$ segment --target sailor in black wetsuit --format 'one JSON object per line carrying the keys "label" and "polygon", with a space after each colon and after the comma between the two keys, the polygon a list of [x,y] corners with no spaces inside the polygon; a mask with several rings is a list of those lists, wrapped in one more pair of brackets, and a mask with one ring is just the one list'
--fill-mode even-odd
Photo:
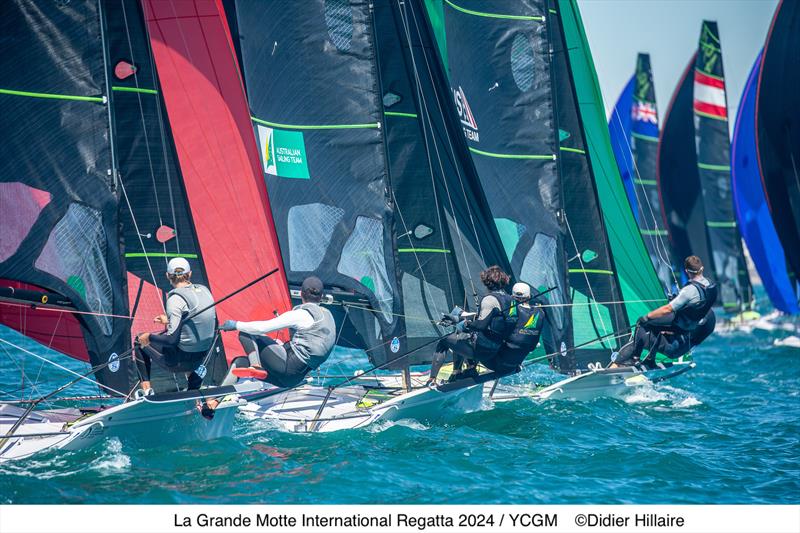
{"label": "sailor in black wetsuit", "polygon": [[214,343],[216,324],[216,313],[213,307],[188,320],[184,318],[194,312],[213,305],[214,301],[209,289],[203,285],[191,283],[191,272],[189,262],[183,258],[174,258],[168,262],[167,276],[173,288],[168,294],[166,305],[166,314],[155,317],[153,321],[166,326],[166,330],[163,334],[149,333],[140,333],[134,346],[134,351],[137,368],[140,376],[142,389],[146,392],[151,388],[150,378],[152,360],[168,371],[174,373],[182,372],[187,374],[187,390],[199,389],[205,372],[199,368]]}
{"label": "sailor in black wetsuit", "polygon": [[[496,357],[504,341],[516,323],[516,318],[508,318],[507,313],[513,298],[504,290],[511,278],[497,265],[487,268],[480,275],[481,280],[489,292],[480,300],[477,319],[469,323],[459,322],[457,331],[445,337],[439,342],[432,362],[429,383],[435,382],[438,373],[445,360],[448,349],[453,352],[454,369],[451,379],[477,375],[476,361],[490,360]],[[467,369],[461,372],[465,360],[471,361]]]}
{"label": "sailor in black wetsuit", "polygon": [[704,268],[700,259],[696,256],[688,256],[685,261],[685,270],[690,280],[672,301],[640,318],[632,340],[620,349],[615,361],[611,366],[629,366],[639,362],[644,349],[648,350],[647,363],[651,366],[655,361],[654,352],[661,353],[671,358],[676,358],[687,353],[691,348],[700,344],[714,331],[715,317],[712,308],[717,299],[717,286],[703,276]]}
{"label": "sailor in black wetsuit", "polygon": [[531,298],[531,288],[527,283],[519,282],[512,287],[512,295],[513,299],[507,313],[507,317],[515,319],[515,323],[511,332],[506,338],[496,356],[488,360],[481,360],[482,364],[492,370],[502,374],[509,374],[518,372],[524,359],[535,349],[539,342],[545,318],[545,313],[541,306],[533,302]]}

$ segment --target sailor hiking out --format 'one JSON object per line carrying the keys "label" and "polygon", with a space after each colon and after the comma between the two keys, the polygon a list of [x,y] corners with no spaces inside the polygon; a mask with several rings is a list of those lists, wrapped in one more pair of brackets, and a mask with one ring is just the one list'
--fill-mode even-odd
{"label": "sailor hiking out", "polygon": [[[166,275],[173,289],[167,295],[166,313],[155,317],[153,321],[166,326],[166,330],[161,333],[139,333],[134,346],[134,353],[142,389],[146,392],[151,390],[151,366],[153,361],[170,373],[186,373],[188,390],[199,389],[203,381],[204,369],[199,368],[214,344],[216,324],[216,313],[213,306],[214,300],[208,288],[202,285],[191,282],[191,269],[188,261],[184,258],[179,257],[169,260]],[[208,308],[196,316],[188,318],[193,311]]]}
{"label": "sailor hiking out", "polygon": [[[455,318],[457,331],[443,338],[437,346],[432,365],[429,383],[434,382],[449,350],[453,353],[453,373],[451,380],[477,375],[477,364],[481,363],[487,368],[505,374],[513,373],[519,370],[519,365],[538,343],[545,314],[540,307],[531,305],[530,286],[521,282],[514,286],[514,297],[504,290],[511,278],[498,266],[491,266],[481,273],[481,280],[490,292],[480,300],[477,318],[470,320],[468,315]],[[461,371],[466,360],[467,368]]]}
{"label": "sailor hiking out", "polygon": [[612,366],[630,366],[641,361],[643,350],[649,350],[644,361],[650,366],[654,365],[656,352],[661,353],[671,358],[676,358],[687,353],[694,347],[702,343],[714,330],[716,318],[712,308],[716,303],[718,291],[717,285],[703,276],[704,267],[698,256],[690,256],[685,259],[684,265],[689,281],[670,302],[639,318],[632,340],[621,348]]}
{"label": "sailor hiking out", "polygon": [[[228,320],[219,328],[225,331],[240,330],[239,339],[248,356],[235,359],[222,385],[234,384],[238,378],[255,378],[280,387],[292,387],[301,383],[310,371],[317,368],[327,360],[333,349],[336,339],[336,326],[331,312],[319,305],[323,292],[323,285],[320,279],[312,276],[304,280],[301,289],[301,304],[271,320],[251,322]],[[289,328],[291,335],[290,341],[284,344],[265,335],[285,328]]]}

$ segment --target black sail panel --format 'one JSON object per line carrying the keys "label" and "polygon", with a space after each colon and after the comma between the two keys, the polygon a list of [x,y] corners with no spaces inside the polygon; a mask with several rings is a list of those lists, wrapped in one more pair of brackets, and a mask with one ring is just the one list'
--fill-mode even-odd
{"label": "black sail panel", "polygon": [[698,171],[693,118],[693,73],[697,58],[693,56],[686,68],[673,95],[664,117],[658,150],[657,173],[657,180],[673,256],[680,261],[690,255],[698,255],[707,265],[712,265],[712,257],[705,227],[706,216],[704,209],[700,179]]}
{"label": "black sail panel", "polygon": [[706,226],[712,257],[704,260],[712,263],[714,276],[720,287],[720,302],[726,310],[737,311],[752,301],[752,293],[733,207],[730,172],[730,145],[724,75],[720,40],[716,22],[704,20],[702,28],[694,71],[693,98],[695,137],[696,142],[698,174],[702,190]]}
{"label": "black sail panel", "polygon": [[[0,159],[0,184],[2,244],[0,248],[0,278],[29,284],[38,289],[61,294],[80,314],[74,315],[81,327],[83,350],[64,352],[75,357],[86,357],[94,366],[107,362],[113,353],[122,354],[130,346],[127,297],[118,234],[118,200],[110,140],[109,87],[106,83],[102,19],[97,1],[31,3],[23,1],[5,2],[0,20],[0,39],[6,52],[0,59],[0,107],[0,133],[7,156]],[[132,379],[130,359],[123,359],[96,374],[100,382],[126,395]],[[18,328],[25,334],[27,326]]]}
{"label": "black sail panel", "polygon": [[796,278],[800,278],[800,177],[800,93],[800,5],[796,2],[782,1],[776,10],[765,48],[757,95],[756,111],[757,145],[759,164],[771,215],[775,223],[775,227],[787,256],[787,260]]}
{"label": "black sail panel", "polygon": [[[462,131],[478,173],[507,257],[517,278],[540,290],[556,287],[547,297],[548,302],[558,305],[567,302],[565,237],[567,232],[560,215],[563,205],[556,160],[558,149],[554,118],[548,34],[543,15],[543,2],[496,2],[496,17],[483,16],[481,2],[459,2],[445,4],[445,22],[451,88]],[[548,327],[544,337],[547,350],[552,352],[563,343],[570,344],[568,307],[552,307],[548,314]]]}

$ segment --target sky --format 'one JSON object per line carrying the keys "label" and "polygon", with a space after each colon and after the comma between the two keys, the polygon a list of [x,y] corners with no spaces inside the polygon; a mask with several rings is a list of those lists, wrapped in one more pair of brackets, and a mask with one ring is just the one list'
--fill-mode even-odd
{"label": "sky", "polygon": [[637,52],[650,52],[659,116],[663,117],[679,78],[697,47],[702,20],[717,20],[719,28],[729,110],[730,126],[732,130],[741,93],[754,60],[762,47],[778,0],[578,0],[579,6],[603,93],[607,117],[613,108],[621,91],[634,72]]}

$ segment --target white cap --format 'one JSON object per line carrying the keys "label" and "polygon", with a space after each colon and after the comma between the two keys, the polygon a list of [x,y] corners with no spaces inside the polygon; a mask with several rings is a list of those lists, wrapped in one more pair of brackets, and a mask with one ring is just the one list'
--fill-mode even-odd
{"label": "white cap", "polygon": [[513,285],[512,294],[515,299],[522,300],[529,300],[531,296],[530,287],[527,283],[519,282]]}
{"label": "white cap", "polygon": [[177,257],[170,260],[168,264],[167,271],[168,275],[183,274],[191,272],[191,269],[189,263],[185,258],[181,257]]}

